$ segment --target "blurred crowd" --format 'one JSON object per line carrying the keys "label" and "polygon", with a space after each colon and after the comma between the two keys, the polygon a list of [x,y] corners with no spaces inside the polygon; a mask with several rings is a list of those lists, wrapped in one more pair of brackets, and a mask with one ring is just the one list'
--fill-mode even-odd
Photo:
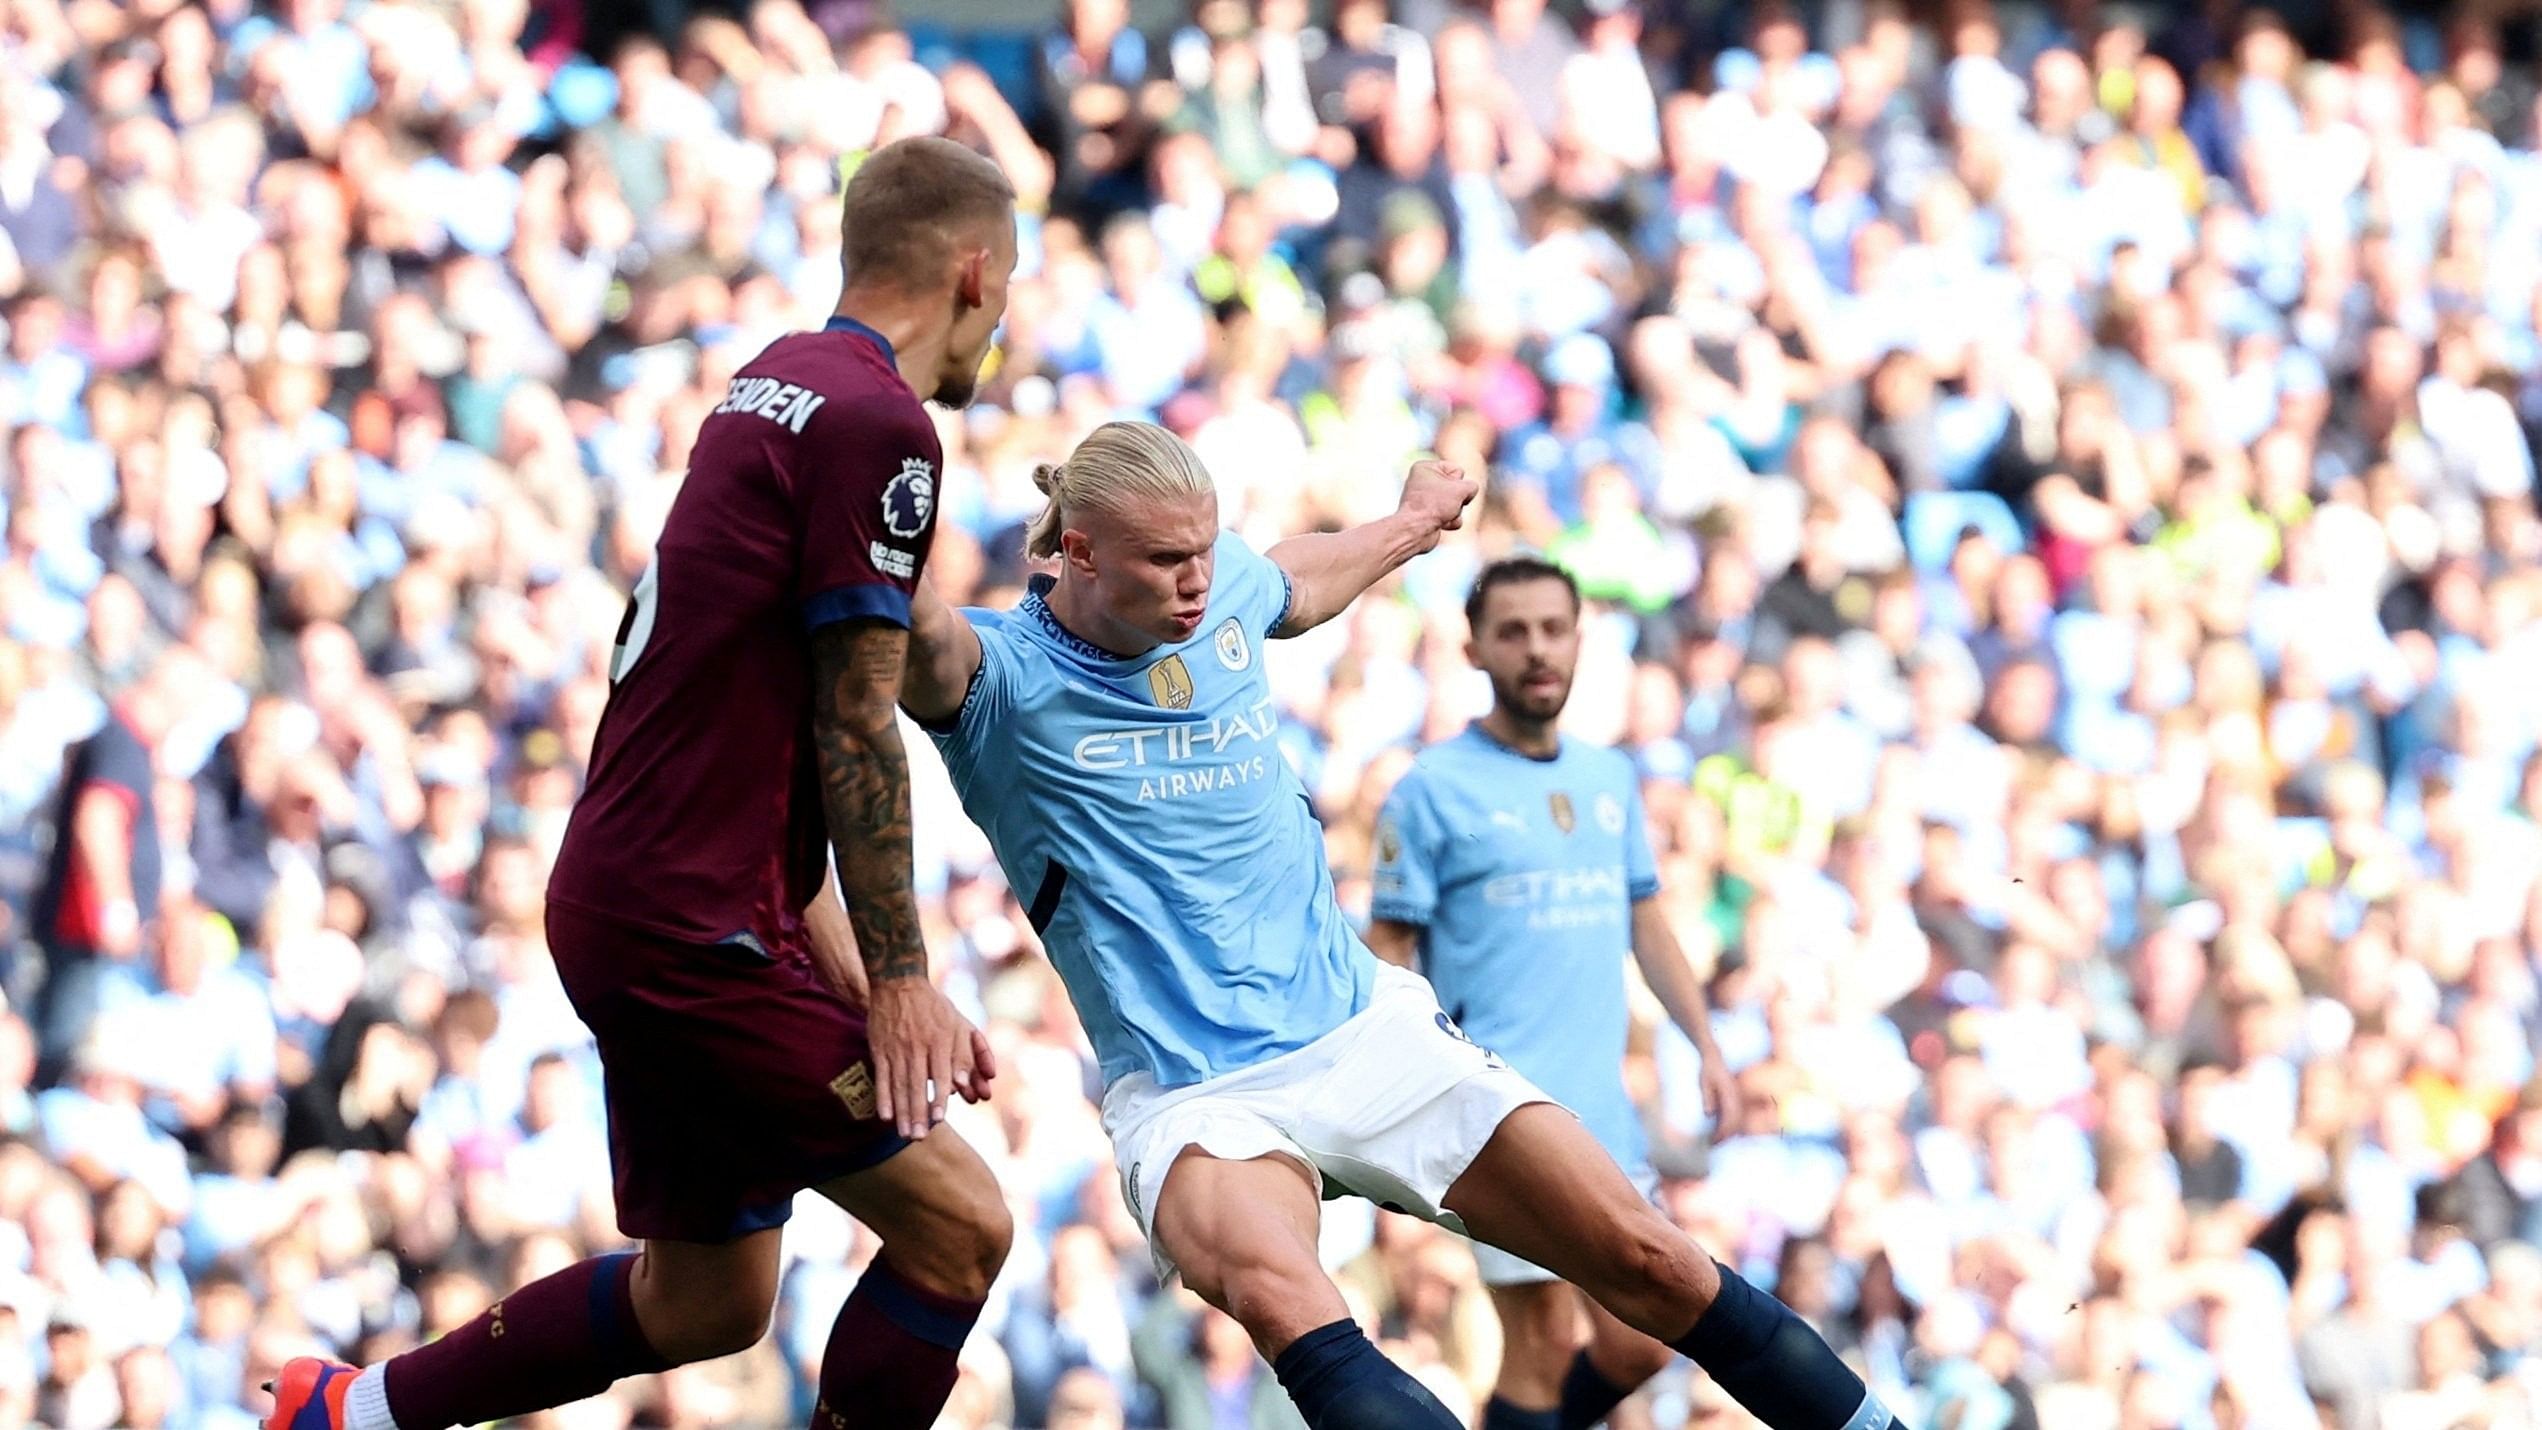
{"label": "blurred crowd", "polygon": [[[1025,197],[1023,266],[981,403],[941,418],[949,469],[932,579],[960,601],[1015,598],[1033,466],[1114,415],[1152,416],[1190,438],[1217,476],[1225,521],[1258,542],[1387,511],[1406,462],[1433,452],[1490,475],[1484,516],[1343,620],[1271,652],[1290,756],[1319,803],[1344,901],[1364,910],[1372,817],[1411,749],[1479,712],[1457,605],[1483,559],[1539,547],[1577,571],[1594,601],[1570,727],[1639,759],[1671,906],[1747,1095],[1741,1126],[1707,1125],[1691,1048],[1649,1016],[1627,1061],[1681,1223],[1817,1324],[1913,1424],[1973,1430],[2512,1430],[2542,1424],[2542,542],[2533,451],[2542,411],[2542,195],[2535,9],[1921,2],[1209,0],[1137,29],[1118,0],[1072,0],[1043,32],[953,42],[853,0],[765,0],[603,48],[573,0],[7,0],[0,4],[0,492],[0,1426],[249,1426],[282,1359],[314,1349],[367,1361],[444,1331],[518,1284],[615,1242],[594,1061],[543,950],[541,890],[606,693],[605,652],[705,415],[740,362],[834,304],[841,179],[892,136],[946,132],[997,157]],[[957,1426],[1275,1430],[1296,1420],[1239,1329],[1152,1279],[1099,1132],[1086,1046],[1007,889],[920,742],[919,864],[936,967],[1001,1051],[997,1098],[956,1118],[1010,1193],[1020,1235],[947,1417]],[[872,1238],[807,1197],[770,1342],[541,1419],[556,1426],[800,1423],[829,1324]],[[1493,1377],[1498,1337],[1463,1244],[1419,1223],[1332,1203],[1328,1258],[1381,1343],[1467,1412]],[[1746,1418],[1681,1366],[1618,1423],[1737,1430]]]}

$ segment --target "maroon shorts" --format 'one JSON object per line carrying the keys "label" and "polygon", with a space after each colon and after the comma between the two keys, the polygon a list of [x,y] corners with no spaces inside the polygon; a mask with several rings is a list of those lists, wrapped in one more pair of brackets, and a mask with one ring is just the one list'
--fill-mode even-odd
{"label": "maroon shorts", "polygon": [[875,1096],[863,1015],[827,987],[806,957],[772,957],[750,941],[702,945],[642,931],[551,901],[546,920],[550,946],[568,996],[595,1035],[604,1071],[613,1175],[620,1230],[630,1238],[720,1243],[785,1222],[798,1191],[879,1164],[907,1145],[890,1124],[873,1119]]}

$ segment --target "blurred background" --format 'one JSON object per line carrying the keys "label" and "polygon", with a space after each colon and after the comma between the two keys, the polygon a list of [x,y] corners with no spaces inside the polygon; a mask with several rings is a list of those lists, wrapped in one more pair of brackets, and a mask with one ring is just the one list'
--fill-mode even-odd
{"label": "blurred background", "polygon": [[[1364,911],[1372,815],[1411,751],[1484,707],[1457,608],[1484,559],[1547,549],[1594,597],[1570,730],[1637,757],[1673,909],[1748,1097],[1742,1126],[1708,1127],[1689,1046],[1644,1016],[1627,1063],[1683,1226],[1801,1310],[1914,1425],[1978,1430],[2513,1430],[2542,1423],[2542,551],[2533,446],[2542,424],[2542,170],[2535,6],[1604,0],[1201,0],[1197,5],[759,0],[740,11],[545,0],[0,0],[0,991],[0,1425],[246,1427],[290,1354],[381,1358],[615,1238],[593,1058],[543,950],[541,890],[605,697],[605,652],[705,415],[740,362],[832,308],[841,180],[890,137],[944,132],[995,155],[1025,195],[1023,266],[981,403],[941,419],[949,468],[931,577],[959,601],[1015,598],[1032,467],[1115,415],[1165,421],[1210,462],[1227,523],[1257,543],[1390,510],[1406,463],[1432,452],[1491,475],[1482,518],[1336,623],[1268,654],[1345,903]],[[1001,1050],[997,1100],[956,1117],[1012,1196],[1020,1236],[947,1417],[956,1426],[1274,1430],[1295,1419],[1239,1331],[1152,1279],[1098,1126],[1086,1047],[1011,895],[920,740],[919,866],[937,969]],[[545,1418],[556,1427],[799,1424],[828,1325],[872,1239],[807,1201],[769,1343]],[[1497,1336],[1465,1246],[1431,1228],[1333,1203],[1328,1258],[1381,1342],[1463,1412],[1490,1385]],[[1748,1423],[1683,1367],[1620,1414],[1628,1430]]]}

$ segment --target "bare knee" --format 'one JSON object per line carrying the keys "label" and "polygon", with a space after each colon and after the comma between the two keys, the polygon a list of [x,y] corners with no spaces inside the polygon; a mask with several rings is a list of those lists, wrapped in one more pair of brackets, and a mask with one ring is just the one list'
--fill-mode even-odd
{"label": "bare knee", "polygon": [[649,1346],[663,1359],[678,1365],[736,1355],[756,1345],[768,1332],[776,1296],[774,1278],[745,1274],[679,1278],[679,1285],[660,1273],[650,1254],[639,1264],[636,1291],[639,1322]]}
{"label": "bare knee", "polygon": [[985,1300],[1011,1249],[1014,1233],[1012,1216],[992,1182],[977,1186],[965,1185],[952,1203],[931,1219],[925,1236],[897,1238],[886,1242],[882,1253],[898,1274],[934,1293],[960,1301]]}
{"label": "bare knee", "polygon": [[1183,1268],[1186,1282],[1203,1300],[1253,1330],[1277,1308],[1304,1303],[1326,1285],[1320,1271],[1311,1262],[1291,1256],[1266,1255],[1250,1250],[1211,1258],[1197,1277],[1188,1265]]}
{"label": "bare knee", "polygon": [[1608,1273],[1591,1293],[1610,1313],[1636,1331],[1664,1341],[1677,1339],[1690,1329],[1718,1291],[1717,1271],[1708,1257],[1684,1234],[1655,1214],[1634,1219],[1613,1233]]}
{"label": "bare knee", "polygon": [[1283,1246],[1250,1245],[1239,1248],[1209,1248],[1204,1254],[1177,1259],[1185,1287],[1243,1327],[1267,1360],[1272,1358],[1300,1335],[1346,1315],[1340,1296],[1312,1254]]}

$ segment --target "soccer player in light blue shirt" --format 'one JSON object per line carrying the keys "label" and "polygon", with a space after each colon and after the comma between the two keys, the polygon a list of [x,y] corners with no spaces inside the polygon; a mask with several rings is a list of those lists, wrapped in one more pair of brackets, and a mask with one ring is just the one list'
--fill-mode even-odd
{"label": "soccer player in light blue shirt", "polygon": [[1298,536],[1261,555],[1221,530],[1214,486],[1187,444],[1150,423],[1111,422],[1035,479],[1051,503],[1029,528],[1028,553],[1057,563],[1013,612],[953,611],[923,587],[914,599],[902,705],[935,736],[968,814],[982,827],[1069,991],[1104,1070],[1103,1114],[1128,1199],[1159,1266],[1246,1327],[1313,1430],[1462,1430],[1454,1416],[1362,1334],[1317,1258],[1318,1195],[1354,1194],[1449,1227],[1562,1275],[1632,1328],[1687,1353],[1775,1430],[1892,1430],[1894,1419],[1812,1331],[1778,1303],[1704,1255],[1656,1210],[1573,1116],[1456,1025],[1423,978],[1375,959],[1337,907],[1314,811],[1280,755],[1262,645],[1313,628],[1459,524],[1476,487],[1442,463],[1416,464],[1394,515],[1342,532]]}
{"label": "soccer player in light blue shirt", "polygon": [[[1581,599],[1573,577],[1552,563],[1521,555],[1485,567],[1468,597],[1469,659],[1490,678],[1494,706],[1478,723],[1423,752],[1390,793],[1378,824],[1370,946],[1385,960],[1424,971],[1452,1019],[1573,1112],[1622,1169],[1653,1186],[1641,1121],[1623,1086],[1622,1065],[1629,1025],[1623,955],[1629,946],[1647,984],[1699,1050],[1717,1127],[1736,1105],[1737,1090],[1713,1044],[1705,1000],[1657,900],[1660,884],[1645,826],[1637,772],[1627,755],[1563,737],[1557,728],[1579,659]],[[1504,1355],[1482,1430],[1583,1430],[1670,1362],[1672,1349],[1615,1320],[1536,1265],[1481,1245],[1477,1257],[1504,1329]],[[1590,1342],[1575,1351],[1581,1309],[1589,1312]]]}

